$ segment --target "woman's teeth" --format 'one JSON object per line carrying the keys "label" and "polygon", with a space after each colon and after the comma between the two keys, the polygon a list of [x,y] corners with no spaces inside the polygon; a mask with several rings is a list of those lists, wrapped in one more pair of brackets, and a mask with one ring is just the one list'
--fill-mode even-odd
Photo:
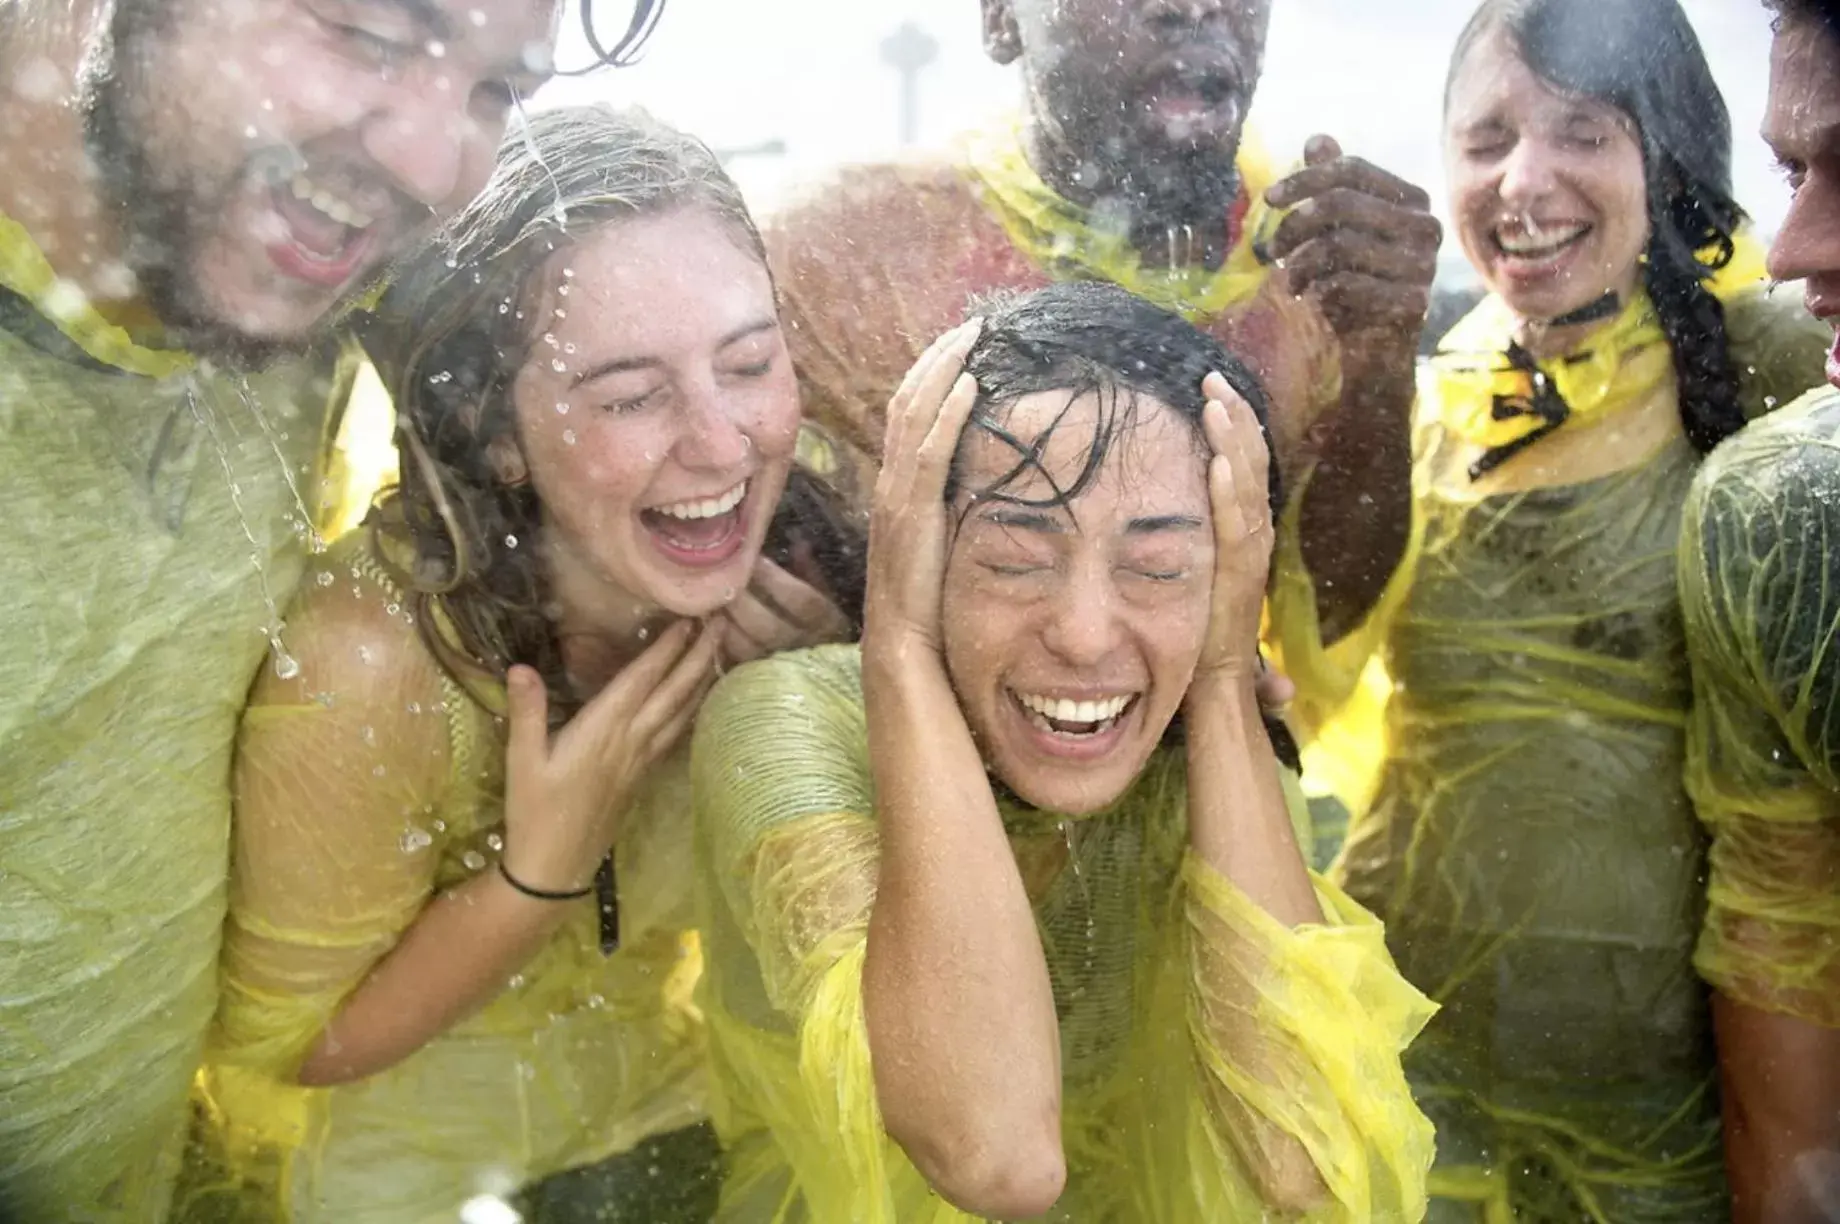
{"label": "woman's teeth", "polygon": [[1582,223],[1563,224],[1544,227],[1532,222],[1522,222],[1511,235],[1505,228],[1496,230],[1495,240],[1503,252],[1516,258],[1538,258],[1555,253],[1583,236],[1591,227]]}
{"label": "woman's teeth", "polygon": [[1123,694],[1095,701],[1076,701],[1016,692],[1015,697],[1039,729],[1062,735],[1095,735],[1108,731],[1135,699],[1136,694]]}
{"label": "woman's teeth", "polygon": [[371,214],[332,191],[315,182],[303,171],[295,174],[290,181],[288,189],[295,198],[308,204],[334,222],[356,229],[365,229],[371,226],[375,219]]}
{"label": "woman's teeth", "polygon": [[746,495],[749,482],[744,481],[718,498],[689,501],[659,506],[650,508],[656,513],[678,519],[693,520],[717,517],[727,513],[740,504]]}

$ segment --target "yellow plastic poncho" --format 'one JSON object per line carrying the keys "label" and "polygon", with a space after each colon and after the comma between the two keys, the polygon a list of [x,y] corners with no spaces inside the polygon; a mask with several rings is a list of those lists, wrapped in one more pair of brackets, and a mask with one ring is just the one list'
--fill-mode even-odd
{"label": "yellow plastic poncho", "polygon": [[1706,980],[1741,1004],[1840,1028],[1840,657],[1835,636],[1840,624],[1840,392],[1824,387],[1749,428],[1713,453],[1696,478],[1685,511],[1681,542],[1680,591],[1693,670],[1695,703],[1688,736],[1688,789],[1712,836],[1707,914],[1695,961]]}
{"label": "yellow plastic poncho", "polygon": [[[1328,883],[1318,884],[1325,924],[1288,930],[1186,850],[1185,774],[1179,753],[1164,753],[1110,810],[1075,819],[1004,805],[1002,815],[1040,923],[1061,1024],[1067,1190],[1050,1218],[1089,1224],[1179,1224],[1268,1218],[1247,1169],[1268,1143],[1289,1137],[1307,1149],[1334,1200],[1310,1219],[1383,1222],[1419,1219],[1432,1137],[1403,1080],[1398,1057],[1432,1010],[1391,968],[1378,924]],[[708,964],[703,995],[711,1029],[714,1117],[730,1156],[720,1220],[830,1224],[942,1224],[967,1218],[940,1201],[882,1129],[870,1064],[860,984],[878,855],[857,647],[835,646],[783,655],[738,669],[707,698],[694,738],[698,890]]]}
{"label": "yellow plastic poncho", "polygon": [[22,225],[0,216],[0,516],[8,530],[0,561],[0,897],[0,1213],[25,1221],[146,1224],[165,1215],[184,1137],[188,1089],[216,1001],[215,961],[225,902],[230,815],[229,770],[238,712],[314,539],[339,497],[322,480],[329,422],[346,383],[336,344],[247,377],[203,368],[163,343],[155,319],[107,317],[53,270]]}
{"label": "yellow plastic poncho", "polygon": [[[1690,962],[1703,901],[1703,839],[1681,782],[1689,685],[1674,574],[1680,510],[1699,459],[1680,428],[1671,356],[1644,294],[1567,357],[1540,365],[1573,410],[1568,423],[1476,479],[1471,464],[1540,424],[1525,415],[1497,421],[1493,398],[1525,399],[1532,384],[1503,360],[1513,321],[1491,298],[1450,332],[1422,381],[1414,428],[1414,517],[1407,555],[1368,625],[1326,653],[1282,616],[1283,663],[1303,691],[1297,712],[1316,734],[1305,765],[1347,802],[1354,819],[1332,875],[1382,919],[1402,972],[1444,1007],[1407,1059],[1408,1073],[1439,1133],[1433,1219],[1627,1222],[1725,1219],[1708,1009]],[[1735,269],[1713,287],[1722,298],[1747,412],[1756,415],[1819,380],[1826,338],[1786,299],[1770,301]]]}
{"label": "yellow plastic poncho", "polygon": [[[491,712],[452,681],[419,637],[410,609],[360,537],[347,538],[313,572],[289,625],[302,667],[300,682],[250,706],[239,743],[237,855],[223,961],[223,1000],[199,1085],[202,1118],[176,1220],[284,1220],[355,1224],[452,1224],[465,1200],[600,1160],[704,1117],[702,1024],[691,997],[702,959],[691,921],[687,747],[655,770],[625,819],[617,846],[621,947],[604,956],[594,898],[573,903],[565,924],[495,1000],[396,1066],[358,1083],[319,1089],[298,1087],[293,1075],[329,1019],[437,893],[494,867],[502,829],[503,738]],[[503,691],[469,685],[495,706]]]}

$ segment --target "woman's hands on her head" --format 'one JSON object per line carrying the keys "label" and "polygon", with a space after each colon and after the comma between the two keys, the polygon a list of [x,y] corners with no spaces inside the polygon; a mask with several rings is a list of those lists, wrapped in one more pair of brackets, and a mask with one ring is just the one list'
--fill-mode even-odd
{"label": "woman's hands on her head", "polygon": [[618,835],[620,820],[647,771],[671,750],[692,723],[702,699],[718,674],[715,666],[725,627],[719,622],[676,621],[635,659],[620,670],[561,730],[551,734],[547,721],[548,693],[536,670],[517,664],[506,675],[509,733],[506,762],[504,866],[520,883],[545,891],[565,892],[586,888]]}
{"label": "woman's hands on her head", "polygon": [[1260,681],[1265,671],[1257,653],[1261,611],[1268,583],[1274,536],[1269,499],[1269,451],[1254,411],[1218,372],[1204,379],[1205,406],[1202,425],[1211,450],[1208,477],[1215,546],[1215,569],[1208,631],[1197,666],[1196,681],[1216,679],[1260,683],[1263,690],[1275,688],[1274,681]]}
{"label": "woman's hands on her head", "polygon": [[865,654],[888,652],[896,657],[916,648],[941,654],[941,595],[951,534],[944,496],[952,459],[978,392],[974,378],[964,371],[964,362],[982,327],[977,318],[941,336],[916,362],[889,404],[883,462],[872,497],[864,642]]}

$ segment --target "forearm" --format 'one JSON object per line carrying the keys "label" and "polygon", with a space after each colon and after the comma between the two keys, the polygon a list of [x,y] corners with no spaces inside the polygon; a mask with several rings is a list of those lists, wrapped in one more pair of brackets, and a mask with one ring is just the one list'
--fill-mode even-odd
{"label": "forearm", "polygon": [[881,850],[878,890],[870,921],[864,973],[864,1003],[878,1095],[886,1128],[938,1191],[963,1209],[986,1215],[1030,1215],[1055,1201],[1063,1175],[1059,1142],[1060,1077],[1057,1018],[1038,929],[977,752],[938,660],[890,659],[865,650],[864,681]]}
{"label": "forearm", "polygon": [[1410,358],[1378,380],[1350,370],[1345,375],[1342,401],[1324,424],[1319,456],[1304,489],[1299,521],[1301,553],[1315,590],[1319,626],[1323,644],[1330,644],[1354,629],[1376,603],[1404,553],[1410,532],[1411,465],[1410,422],[1414,391]]}
{"label": "forearm", "polygon": [[1289,926],[1322,921],[1322,915],[1300,851],[1251,677],[1197,677],[1184,708],[1188,779],[1189,837],[1193,851],[1267,913]]}
{"label": "forearm", "polygon": [[514,889],[492,870],[435,897],[328,1025],[297,1074],[300,1084],[324,1087],[359,1080],[394,1066],[493,999],[554,933],[567,913],[567,904],[528,898]]}
{"label": "forearm", "polygon": [[[1826,1219],[1823,1204],[1830,1210],[1840,1192],[1840,1178],[1832,1171],[1840,1165],[1840,1031],[1793,1017],[1749,1007],[1715,991],[1713,1008],[1721,1060],[1726,1156],[1737,1224],[1799,1224]],[[1827,1178],[1823,1199],[1820,1179]]]}

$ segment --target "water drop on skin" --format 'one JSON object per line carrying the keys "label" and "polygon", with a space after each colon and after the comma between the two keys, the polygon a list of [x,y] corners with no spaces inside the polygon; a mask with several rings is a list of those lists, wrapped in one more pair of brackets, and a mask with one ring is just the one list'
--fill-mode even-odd
{"label": "water drop on skin", "polygon": [[518,547],[519,543],[518,538],[514,535],[507,535],[505,538],[505,544],[507,548],[514,549]]}
{"label": "water drop on skin", "polygon": [[551,368],[558,373],[565,373],[568,368],[566,363],[559,357],[551,360]]}
{"label": "water drop on skin", "polygon": [[276,649],[274,657],[274,672],[278,678],[285,681],[295,679],[300,674],[301,668],[299,662],[284,650]]}

